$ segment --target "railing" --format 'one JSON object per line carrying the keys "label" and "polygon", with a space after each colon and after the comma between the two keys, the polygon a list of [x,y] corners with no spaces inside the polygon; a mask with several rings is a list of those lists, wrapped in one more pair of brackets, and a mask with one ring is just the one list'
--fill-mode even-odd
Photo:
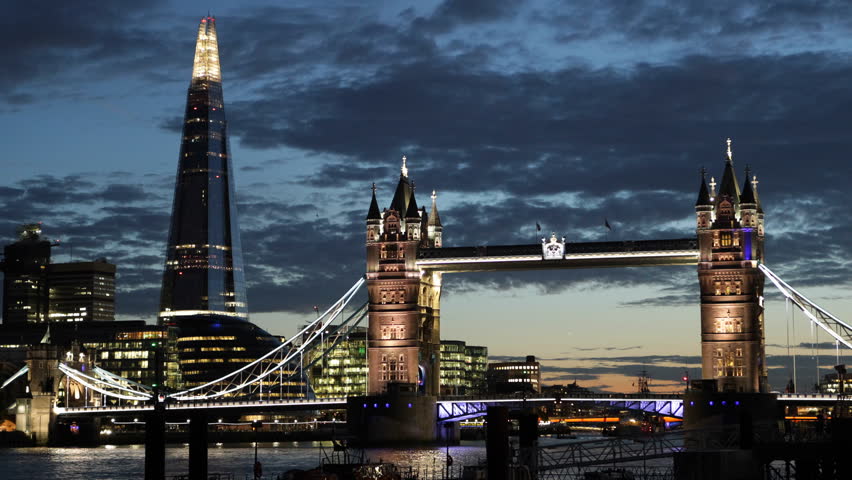
{"label": "railing", "polygon": [[684,432],[673,432],[675,433],[656,434],[639,437],[615,437],[597,440],[574,442],[544,447],[539,448],[538,472],[556,471],[570,471],[585,467],[604,465],[611,465],[624,462],[639,461],[672,456],[675,453],[683,450]]}

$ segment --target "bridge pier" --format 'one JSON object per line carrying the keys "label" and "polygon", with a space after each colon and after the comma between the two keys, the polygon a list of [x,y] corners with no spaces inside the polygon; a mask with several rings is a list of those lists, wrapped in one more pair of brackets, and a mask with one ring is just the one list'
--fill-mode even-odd
{"label": "bridge pier", "polygon": [[510,457],[509,444],[509,412],[507,407],[488,407],[487,412],[487,421],[486,444],[487,478],[490,480],[507,480]]}
{"label": "bridge pier", "polygon": [[189,480],[206,480],[208,469],[208,422],[207,415],[202,412],[194,412],[190,417],[189,428],[190,432],[189,445]]}
{"label": "bridge pier", "polygon": [[159,408],[145,415],[145,480],[162,480],[165,476],[165,430],[166,424],[164,411]]}
{"label": "bridge pier", "polygon": [[776,395],[756,393],[716,392],[716,380],[703,380],[704,390],[694,390],[684,396],[684,429],[686,434],[684,442],[685,451],[676,454],[674,458],[675,477],[694,480],[706,480],[722,478],[761,478],[762,462],[754,448],[757,440],[762,443],[778,441],[781,435],[778,429],[779,420],[783,420],[783,410],[779,407]]}
{"label": "bridge pier", "polygon": [[[438,438],[437,425],[437,406],[436,397],[419,395],[414,391],[401,391],[391,388],[391,393],[361,397],[350,397],[347,401],[347,423],[350,432],[357,436],[361,443],[371,445],[428,444],[435,443]],[[390,384],[394,387],[403,385]],[[410,389],[415,389],[411,384]]]}

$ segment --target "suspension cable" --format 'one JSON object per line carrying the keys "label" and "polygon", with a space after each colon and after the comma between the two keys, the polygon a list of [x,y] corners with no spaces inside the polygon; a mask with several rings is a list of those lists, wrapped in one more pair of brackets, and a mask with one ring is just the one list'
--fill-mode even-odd
{"label": "suspension cable", "polygon": [[[319,317],[305,327],[297,334],[259,358],[234,371],[219,378],[198,386],[178,392],[169,394],[169,397],[179,400],[204,400],[223,396],[241,389],[263,379],[286,365],[297,355],[301,355],[306,345],[320,337],[322,331],[341,314],[344,309],[356,294],[366,280],[362,277],[336,302]],[[219,386],[221,390],[194,395],[189,394],[203,390],[207,390]],[[299,347],[295,343],[295,339],[304,337],[305,333],[307,337]],[[278,361],[269,358],[280,353],[282,358]],[[227,379],[232,383],[228,385],[222,385]],[[272,366],[263,367],[264,361]],[[285,355],[285,348],[289,349]],[[261,371],[254,371],[257,367]],[[235,380],[240,383],[234,385]]]}

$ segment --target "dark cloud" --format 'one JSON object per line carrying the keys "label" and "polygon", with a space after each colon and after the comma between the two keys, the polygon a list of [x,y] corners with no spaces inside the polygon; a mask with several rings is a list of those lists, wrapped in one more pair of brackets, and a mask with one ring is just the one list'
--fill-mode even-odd
{"label": "dark cloud", "polygon": [[[263,180],[238,192],[251,312],[309,313],[313,305],[331,303],[364,272],[363,222],[372,181],[378,183],[381,205],[388,205],[398,174],[397,158],[407,152],[421,205],[432,188],[438,190],[446,246],[538,243],[536,223],[573,241],[687,237],[694,234],[692,215],[700,166],[720,177],[725,137],[734,136],[734,157],[739,175],[748,163],[760,177],[759,189],[767,215],[767,263],[794,286],[844,288],[850,285],[852,216],[847,206],[846,179],[852,178],[849,137],[852,62],[842,47],[809,48],[836,31],[847,38],[850,6],[842,2],[761,2],[750,4],[689,1],[661,7],[654,2],[605,2],[600,5],[447,0],[430,12],[380,16],[367,7],[244,7],[220,18],[219,31],[230,130],[243,153],[271,155],[276,159],[239,167],[247,176],[269,171]],[[49,4],[43,9],[62,22],[45,22],[42,12],[18,6],[0,22],[1,59],[8,74],[0,78],[0,100],[17,108],[50,99],[112,94],[110,89],[85,90],[89,83],[122,79],[120,90],[147,102],[167,89],[184,94],[196,21],[162,15],[167,6],[120,2],[90,2],[84,5]],[[166,172],[139,171],[138,166],[116,165],[122,171],[83,175],[39,175],[0,187],[0,239],[10,241],[17,223],[43,220],[47,236],[63,240],[57,255],[79,258],[108,257],[119,264],[119,313],[150,318],[156,311],[171,197],[172,167]],[[446,276],[446,296],[484,289],[506,291],[533,286],[541,294],[615,286],[654,287],[654,297],[621,303],[624,307],[696,304],[697,284],[694,267]],[[552,375],[631,374],[651,362],[695,364],[696,357],[636,357],[599,370],[547,371]],[[182,104],[162,106],[160,129],[180,131]],[[612,60],[607,50],[612,41],[631,45],[630,61]],[[665,367],[653,376],[675,383],[680,367]],[[578,43],[598,40],[594,47],[565,58]],[[553,49],[551,39],[576,43]],[[580,355],[545,362],[588,360]],[[609,235],[603,227],[604,218],[616,228]]]}
{"label": "dark cloud", "polygon": [[[160,68],[168,62],[169,45],[175,43],[192,45],[187,41],[178,41],[166,28],[154,34],[151,30],[162,24],[154,22],[138,22],[166,3],[161,1],[142,3],[122,0],[111,2],[87,1],[70,3],[52,0],[39,3],[38,9],[31,5],[18,4],[7,11],[0,21],[0,41],[5,46],[0,55],[5,74],[0,79],[0,99],[12,104],[23,104],[43,99],[47,96],[65,96],[77,91],[75,83],[93,79],[91,75],[115,77],[158,68],[149,61],[157,58]],[[51,81],[57,77],[62,78],[62,82]]]}

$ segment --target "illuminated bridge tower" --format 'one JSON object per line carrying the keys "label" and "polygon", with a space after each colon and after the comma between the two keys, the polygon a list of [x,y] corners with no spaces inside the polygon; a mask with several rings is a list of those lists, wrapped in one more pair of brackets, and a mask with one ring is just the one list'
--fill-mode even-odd
{"label": "illuminated bridge tower", "polygon": [[369,395],[386,392],[388,383],[402,383],[417,384],[420,392],[429,395],[437,395],[439,390],[440,314],[441,273],[421,273],[416,265],[418,250],[422,247],[440,248],[442,240],[442,229],[433,192],[431,213],[427,214],[425,208],[419,209],[415,197],[413,184],[409,179],[404,156],[400,177],[390,208],[379,211],[374,185],[372,200],[366,220],[367,226],[367,283],[369,300],[368,361],[370,375],[368,389]]}
{"label": "illuminated bridge tower", "polygon": [[159,321],[177,329],[177,349],[185,386],[190,387],[218,377],[265,353],[278,343],[275,339],[248,322],[247,300],[233,181],[232,165],[223,97],[215,18],[210,16],[200,19],[191,80],[186,104],[167,252],[162,284]]}
{"label": "illuminated bridge tower", "polygon": [[703,175],[696,206],[698,243],[700,252],[698,273],[701,295],[702,374],[704,379],[716,379],[719,391],[762,392],[767,390],[767,376],[765,356],[763,295],[764,275],[757,267],[764,259],[764,216],[757,193],[757,178],[747,179],[742,193],[735,175],[729,138],[724,172],[717,194],[715,180],[711,178],[709,190]]}

